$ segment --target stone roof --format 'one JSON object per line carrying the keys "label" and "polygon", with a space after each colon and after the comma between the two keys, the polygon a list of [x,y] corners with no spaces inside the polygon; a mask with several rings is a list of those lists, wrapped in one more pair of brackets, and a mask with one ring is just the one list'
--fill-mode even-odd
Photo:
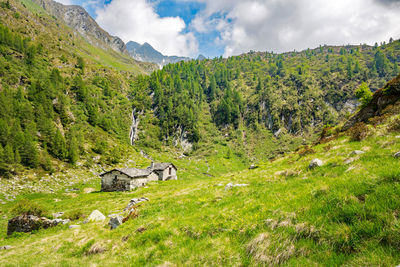
{"label": "stone roof", "polygon": [[147,177],[148,176],[154,171],[162,171],[171,166],[172,166],[176,169],[177,169],[174,164],[170,163],[153,163],[151,166],[145,169],[129,168],[120,168],[111,170],[100,175],[100,176],[104,176],[104,175],[114,171],[118,171],[127,175],[128,177],[133,178]]}
{"label": "stone roof", "polygon": [[160,170],[164,170],[169,167],[172,166],[176,169],[178,169],[171,163],[154,163],[153,166],[153,170],[157,170],[156,171]]}
{"label": "stone roof", "polygon": [[152,170],[148,169],[127,168],[126,168],[121,168],[117,169],[114,169],[110,171],[104,173],[99,176],[103,176],[106,174],[114,171],[118,171],[125,174],[129,177],[131,178],[146,177],[152,173]]}

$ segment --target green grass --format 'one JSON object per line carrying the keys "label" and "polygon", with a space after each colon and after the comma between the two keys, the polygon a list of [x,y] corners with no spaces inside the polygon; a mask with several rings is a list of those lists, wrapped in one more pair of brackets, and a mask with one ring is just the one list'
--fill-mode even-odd
{"label": "green grass", "polygon": [[[189,157],[172,160],[179,168],[179,181],[152,182],[148,188],[139,188],[131,192],[96,193],[84,194],[82,189],[90,186],[100,190],[100,181],[96,179],[74,186],[81,190],[74,195],[66,194],[63,189],[53,194],[27,194],[17,197],[38,203],[51,213],[60,211],[71,212],[78,210],[87,216],[94,208],[106,215],[121,211],[133,197],[147,197],[151,200],[140,205],[138,217],[129,221],[112,231],[105,226],[107,222],[82,224],[80,229],[72,230],[62,226],[29,234],[18,234],[6,238],[6,219],[0,219],[1,236],[0,245],[13,245],[14,249],[3,251],[0,257],[0,265],[10,266],[21,265],[58,265],[73,266],[79,264],[138,266],[156,266],[161,264],[186,265],[234,265],[253,266],[261,264],[281,264],[285,266],[305,266],[316,265],[337,266],[341,265],[360,266],[394,266],[400,262],[400,226],[399,222],[400,206],[400,175],[399,160],[392,155],[400,149],[400,139],[393,133],[378,134],[383,131],[382,125],[375,134],[360,142],[351,142],[345,135],[331,142],[313,147],[315,154],[304,156],[292,153],[271,162],[260,163],[258,169],[248,170],[239,158],[226,159],[223,146],[216,146],[216,153],[208,157],[206,163],[203,157]],[[319,168],[309,171],[308,164],[313,158],[320,158],[325,164]],[[159,160],[171,160],[174,154],[164,152],[158,155],[151,155]],[[13,202],[2,206],[3,213],[9,218],[11,209],[17,204]],[[225,190],[224,185],[231,183],[247,183],[248,186]],[[357,156],[348,155],[355,150],[364,150],[364,154]],[[350,157],[358,158],[348,165],[343,162]],[[205,175],[209,166],[212,177]],[[141,233],[138,228],[146,228]]]}

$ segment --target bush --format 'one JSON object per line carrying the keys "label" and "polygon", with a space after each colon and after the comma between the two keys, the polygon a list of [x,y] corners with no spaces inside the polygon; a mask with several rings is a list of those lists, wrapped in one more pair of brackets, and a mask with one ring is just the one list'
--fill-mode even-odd
{"label": "bush", "polygon": [[78,209],[77,210],[73,210],[65,213],[63,216],[64,219],[77,220],[78,220],[85,217],[84,212],[83,214],[82,210]]}
{"label": "bush", "polygon": [[47,212],[43,207],[36,203],[25,199],[18,201],[18,202],[12,210],[11,213],[16,216],[25,215],[34,215],[40,217],[44,216],[48,213]]}
{"label": "bush", "polygon": [[392,132],[400,132],[400,118],[398,118],[394,119],[391,123],[390,121],[389,127],[389,131]]}
{"label": "bush", "polygon": [[369,128],[368,127],[365,123],[361,122],[357,123],[349,130],[350,137],[352,141],[360,141],[364,139],[368,136],[369,132]]}

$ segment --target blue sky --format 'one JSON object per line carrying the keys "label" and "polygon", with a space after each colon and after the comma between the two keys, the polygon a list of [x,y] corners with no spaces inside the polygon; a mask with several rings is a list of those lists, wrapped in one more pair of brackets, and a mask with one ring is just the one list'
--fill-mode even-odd
{"label": "blue sky", "polygon": [[56,0],[65,4],[78,4],[82,6],[94,17],[98,24],[111,34],[118,36],[126,42],[131,40],[141,43],[148,42],[156,49],[166,55],[172,55],[196,57],[200,54],[210,57],[238,55],[249,50],[283,52],[317,47],[324,44],[335,45],[357,44],[364,43],[371,44],[388,41],[390,37],[398,40],[400,36],[400,0],[215,0]]}

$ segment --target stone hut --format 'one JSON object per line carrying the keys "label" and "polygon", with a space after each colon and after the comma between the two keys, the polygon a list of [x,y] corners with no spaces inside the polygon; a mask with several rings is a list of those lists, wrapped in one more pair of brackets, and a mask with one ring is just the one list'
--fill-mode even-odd
{"label": "stone hut", "polygon": [[148,182],[153,181],[162,180],[160,181],[173,180],[177,179],[176,173],[177,169],[172,163],[152,163],[151,166],[145,169],[128,168],[114,169],[110,171],[104,173],[100,175],[101,179],[101,191],[128,191],[133,189],[137,187],[145,186]]}

